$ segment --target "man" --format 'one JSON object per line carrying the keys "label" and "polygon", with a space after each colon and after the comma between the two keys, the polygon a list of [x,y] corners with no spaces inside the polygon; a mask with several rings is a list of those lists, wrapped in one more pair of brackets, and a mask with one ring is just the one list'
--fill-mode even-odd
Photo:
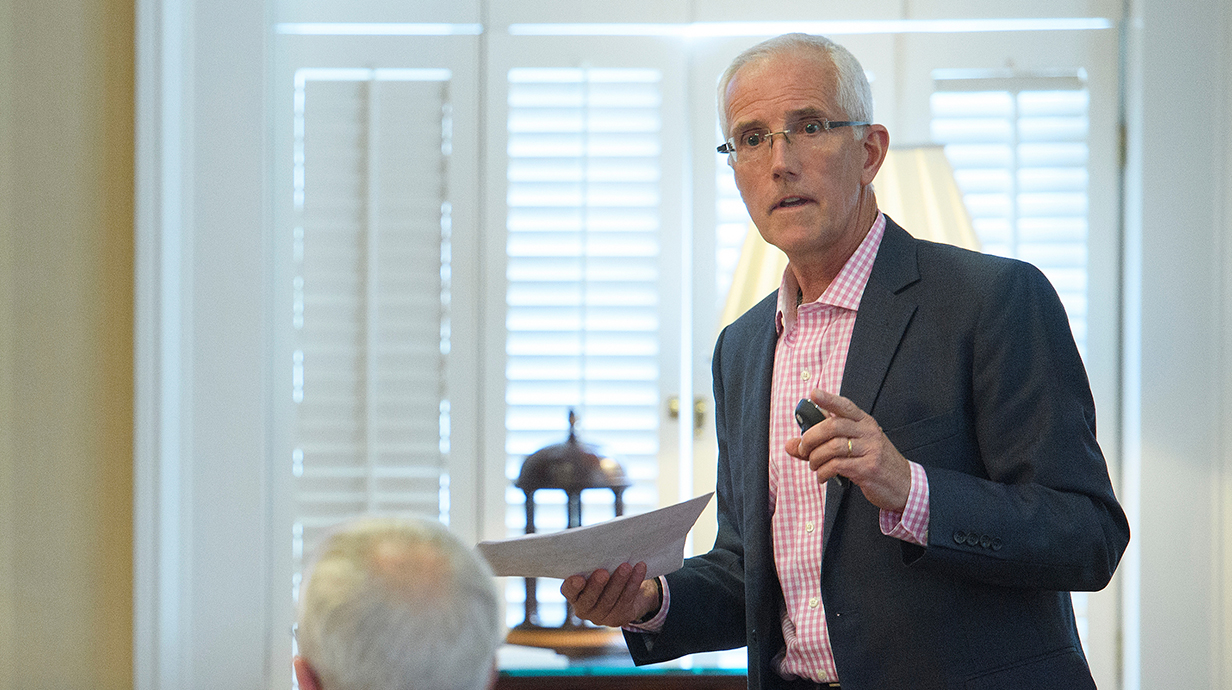
{"label": "man", "polygon": [[[720,113],[736,183],[760,233],[790,259],[780,288],[723,331],[715,348],[713,367],[718,442],[718,533],[713,550],[663,578],[643,582],[643,564],[568,578],[561,590],[580,616],[604,624],[625,626],[629,651],[639,665],[706,650],[748,646],[750,689],[840,687],[846,690],[974,688],[1094,688],[1077,633],[1068,590],[1098,590],[1108,583],[1130,536],[1095,438],[1094,404],[1063,308],[1049,282],[1031,265],[916,240],[877,210],[871,184],[889,146],[887,129],[872,122],[870,89],[859,64],[846,50],[823,38],[795,34],[772,39],[739,55],[720,81]],[[829,416],[801,435],[792,416],[797,401],[807,395]]]}
{"label": "man", "polygon": [[293,665],[300,690],[485,690],[495,684],[495,652],[504,637],[499,595],[487,564],[436,521],[368,518],[351,523],[327,538],[302,587],[296,636],[299,653]]}

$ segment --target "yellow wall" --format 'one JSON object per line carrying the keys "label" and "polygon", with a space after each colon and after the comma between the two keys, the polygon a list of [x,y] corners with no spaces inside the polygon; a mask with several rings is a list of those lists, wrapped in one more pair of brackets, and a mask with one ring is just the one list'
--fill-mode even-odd
{"label": "yellow wall", "polygon": [[133,163],[134,7],[132,0],[0,0],[0,686],[23,689],[127,688],[132,686]]}

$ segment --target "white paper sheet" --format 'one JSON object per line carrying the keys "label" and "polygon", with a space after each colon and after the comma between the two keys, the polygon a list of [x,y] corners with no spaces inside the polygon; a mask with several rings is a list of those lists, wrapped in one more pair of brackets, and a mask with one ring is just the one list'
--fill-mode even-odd
{"label": "white paper sheet", "polygon": [[612,571],[622,563],[647,562],[647,579],[669,573],[681,567],[686,536],[713,495],[712,492],[677,504],[642,514],[618,517],[598,524],[545,534],[534,534],[502,540],[480,542],[476,548],[487,560],[496,575],[505,576],[566,578],[575,574],[588,574],[600,568]]}

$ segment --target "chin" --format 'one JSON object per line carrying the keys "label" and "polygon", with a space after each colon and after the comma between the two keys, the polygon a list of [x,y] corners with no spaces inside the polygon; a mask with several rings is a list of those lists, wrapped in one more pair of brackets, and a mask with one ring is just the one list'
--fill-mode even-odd
{"label": "chin", "polygon": [[806,248],[816,243],[819,235],[816,229],[795,227],[791,228],[773,228],[768,232],[761,233],[764,239],[770,244],[790,255],[793,251]]}

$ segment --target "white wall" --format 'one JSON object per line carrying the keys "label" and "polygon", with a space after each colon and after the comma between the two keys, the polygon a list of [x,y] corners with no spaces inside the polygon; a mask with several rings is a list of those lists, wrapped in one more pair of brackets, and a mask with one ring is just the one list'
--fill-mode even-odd
{"label": "white wall", "polygon": [[1131,1],[1127,48],[1127,160],[1125,203],[1125,500],[1134,532],[1124,565],[1126,612],[1125,689],[1220,688],[1229,684],[1227,582],[1229,575],[1229,435],[1232,388],[1229,384],[1229,324],[1232,320],[1228,265],[1232,222],[1228,204],[1232,165],[1232,141],[1228,136],[1232,74],[1229,33],[1232,12],[1225,0]]}
{"label": "white wall", "polygon": [[[137,0],[137,232],[136,455],[134,624],[135,686],[142,688],[253,688],[265,686],[275,653],[267,647],[270,621],[268,438],[268,251],[269,207],[268,192],[266,41],[270,32],[265,3],[243,0],[179,1]],[[285,672],[291,649],[277,649],[278,668]]]}

